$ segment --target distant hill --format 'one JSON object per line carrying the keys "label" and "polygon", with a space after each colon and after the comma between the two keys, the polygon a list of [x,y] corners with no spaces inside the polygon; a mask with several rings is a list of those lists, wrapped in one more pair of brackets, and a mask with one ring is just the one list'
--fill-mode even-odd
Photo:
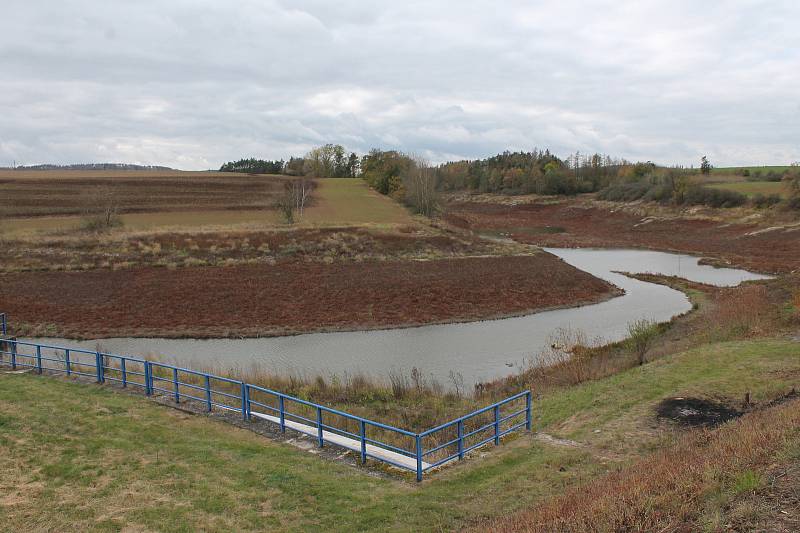
{"label": "distant hill", "polygon": [[156,170],[160,171],[169,170],[176,170],[169,167],[153,165],[143,165],[114,163],[93,163],[89,164],[82,164],[60,165],[47,164],[24,166],[17,166],[11,170],[103,170]]}

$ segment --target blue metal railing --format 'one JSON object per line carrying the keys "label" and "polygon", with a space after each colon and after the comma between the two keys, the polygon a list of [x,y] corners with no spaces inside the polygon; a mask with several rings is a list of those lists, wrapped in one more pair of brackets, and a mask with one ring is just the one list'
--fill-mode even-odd
{"label": "blue metal railing", "polygon": [[45,371],[92,378],[98,383],[116,383],[123,387],[141,389],[148,396],[159,395],[170,398],[177,403],[188,401],[200,402],[210,413],[214,408],[241,413],[244,420],[259,419],[276,423],[282,432],[289,428],[315,437],[320,448],[327,442],[347,448],[359,454],[362,465],[369,457],[415,473],[417,481],[422,481],[423,473],[456,459],[461,460],[472,450],[493,443],[499,446],[501,437],[523,428],[531,430],[532,400],[531,391],[525,391],[423,432],[416,433],[361,417],[265,388],[228,378],[154,361],[96,351],[21,341],[7,336],[6,314],[0,314],[4,339],[0,339],[0,364],[10,365],[13,369],[30,368],[40,374]]}

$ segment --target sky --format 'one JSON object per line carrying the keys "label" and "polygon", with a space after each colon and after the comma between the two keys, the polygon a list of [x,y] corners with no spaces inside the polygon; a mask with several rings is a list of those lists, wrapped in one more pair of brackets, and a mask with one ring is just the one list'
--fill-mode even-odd
{"label": "sky", "polygon": [[0,167],[14,164],[113,162],[162,165],[191,170],[217,168],[225,161],[246,157],[285,159],[330,141],[362,154],[373,147],[411,152],[435,162],[484,157],[506,150],[548,148],[557,154],[598,152],[628,159],[697,166],[705,153],[716,166],[786,164],[800,160],[800,2],[793,0],[484,1],[160,0],[0,0]]}

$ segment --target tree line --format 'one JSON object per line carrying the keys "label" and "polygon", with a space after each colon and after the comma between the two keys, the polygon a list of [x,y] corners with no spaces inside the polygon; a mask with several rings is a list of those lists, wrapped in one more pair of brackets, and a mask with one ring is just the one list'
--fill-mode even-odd
{"label": "tree line", "polygon": [[219,172],[234,172],[254,174],[282,174],[292,176],[304,176],[316,178],[354,178],[360,175],[360,159],[356,153],[348,153],[342,145],[334,144],[327,144],[311,150],[302,157],[291,157],[288,161],[280,160],[267,160],[252,158],[238,160],[224,163],[220,168]]}
{"label": "tree line", "polygon": [[[691,181],[691,176],[699,173],[709,175],[713,167],[706,156],[702,157],[699,168],[661,167],[651,162],[633,162],[598,153],[584,154],[577,152],[562,159],[546,149],[534,149],[530,151],[507,151],[482,159],[454,161],[433,165],[421,157],[394,150],[373,149],[361,157],[337,144],[327,144],[311,150],[302,157],[292,157],[288,160],[266,161],[252,158],[224,164],[220,171],[281,174],[308,178],[360,177],[379,193],[391,196],[419,213],[430,215],[438,211],[438,193],[461,191],[507,194],[573,195],[599,192],[600,199],[625,201],[644,200],[665,203],[727,207],[742,205],[749,201],[760,207],[774,205],[782,200],[779,196],[749,199],[738,192],[709,188]],[[794,167],[776,179],[784,179],[792,192],[792,206],[800,201],[800,168]]]}

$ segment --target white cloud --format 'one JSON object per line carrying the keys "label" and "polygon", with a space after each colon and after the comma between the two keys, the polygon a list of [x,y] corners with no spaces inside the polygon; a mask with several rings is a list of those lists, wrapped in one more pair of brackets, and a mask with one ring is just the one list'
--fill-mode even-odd
{"label": "white cloud", "polygon": [[287,157],[324,142],[339,142],[361,153],[374,146],[412,151],[437,160],[485,156],[507,149],[547,147],[559,153],[597,150],[629,158],[690,165],[706,152],[716,164],[779,163],[800,159],[800,92],[800,35],[795,26],[800,10],[796,2],[748,0],[545,1],[329,2],[324,0],[140,1],[126,3],[74,0],[51,3],[5,0],[0,32],[0,163],[112,161],[164,164],[185,168],[209,168],[239,156]]}

